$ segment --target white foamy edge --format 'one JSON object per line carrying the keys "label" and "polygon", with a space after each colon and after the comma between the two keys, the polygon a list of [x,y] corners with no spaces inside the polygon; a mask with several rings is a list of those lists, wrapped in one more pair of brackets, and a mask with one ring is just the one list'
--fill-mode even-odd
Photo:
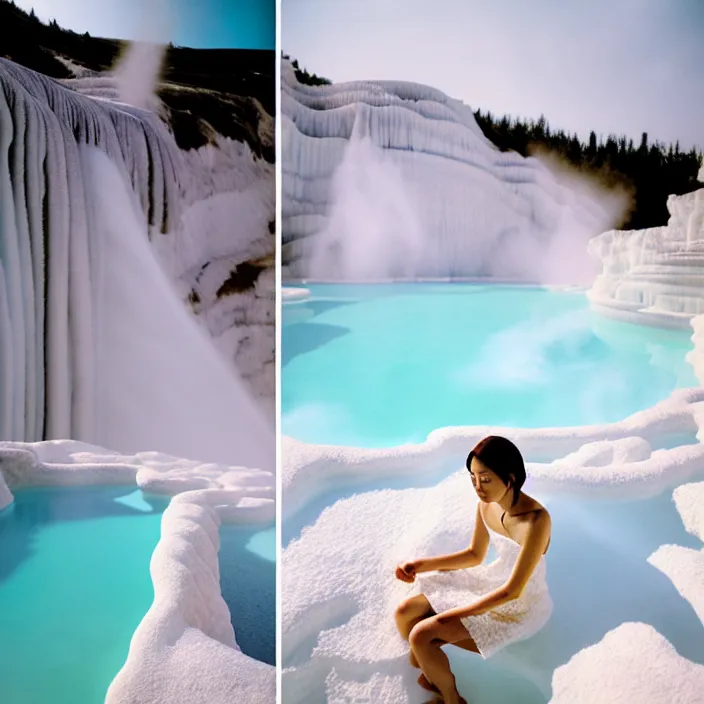
{"label": "white foamy edge", "polygon": [[152,556],[150,568],[155,594],[153,603],[132,637],[126,662],[111,684],[104,704],[216,704],[274,702],[276,698],[276,672],[275,667],[246,656],[238,647],[230,620],[230,613],[220,591],[218,554],[219,546],[219,526],[234,498],[229,490],[204,490],[183,493],[175,497],[165,511],[162,520],[162,536]]}
{"label": "white foamy edge", "polygon": [[308,289],[302,288],[295,288],[281,287],[281,294],[282,302],[285,304],[293,303],[307,300],[311,297],[311,293]]}
{"label": "white foamy edge", "polygon": [[[373,481],[396,478],[410,478],[437,473],[437,465],[463,467],[469,450],[483,437],[493,434],[507,436],[519,446],[526,461],[527,475],[537,490],[557,494],[613,498],[645,498],[675,487],[704,472],[704,387],[676,390],[666,399],[648,409],[637,412],[622,421],[608,424],[559,428],[522,429],[493,426],[459,426],[442,428],[431,432],[423,443],[376,449],[310,444],[282,435],[282,456],[287,459],[282,468],[283,516],[291,516],[315,498],[332,489],[357,487]],[[693,349],[686,355],[700,381],[704,375],[704,315],[691,320]],[[686,444],[653,451],[652,447],[684,434],[696,435],[698,444]]]}
{"label": "white foamy edge", "polygon": [[[656,495],[704,472],[704,447],[701,443],[704,420],[704,388],[677,390],[667,399],[622,421],[610,424],[564,428],[518,429],[489,426],[450,427],[432,431],[424,443],[381,449],[372,449],[308,444],[282,435],[282,456],[287,459],[282,469],[283,511],[286,516],[292,515],[315,498],[333,488],[354,487],[387,479],[426,476],[436,473],[438,464],[462,467],[470,448],[486,435],[496,434],[508,437],[518,445],[526,461],[527,474],[535,488],[549,493],[612,498],[645,497]],[[652,451],[651,446],[684,434],[695,434],[700,443]]]}
{"label": "white foamy edge", "polygon": [[[162,515],[161,536],[153,554],[150,569],[156,597],[132,637],[127,660],[109,688],[106,702],[114,704],[180,704],[228,704],[233,701],[244,702],[275,701],[275,668],[242,654],[236,642],[229,611],[220,591],[218,554],[220,522],[267,525],[275,518],[275,476],[269,472],[182,460],[152,451],[126,456],[76,441],[62,440],[32,443],[0,442],[0,510],[13,503],[12,489],[29,487],[111,485],[139,488],[150,493],[174,497]],[[168,675],[172,661],[177,661],[178,670]]]}

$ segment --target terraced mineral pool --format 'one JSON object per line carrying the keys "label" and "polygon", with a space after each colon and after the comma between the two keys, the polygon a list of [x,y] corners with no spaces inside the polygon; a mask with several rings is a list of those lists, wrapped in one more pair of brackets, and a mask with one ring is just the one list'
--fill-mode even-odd
{"label": "terraced mineral pool", "polygon": [[[72,488],[35,488],[16,491],[14,503],[0,513],[0,701],[9,704],[101,704],[109,685],[125,661],[133,633],[153,602],[153,589],[149,569],[150,559],[160,537],[160,519],[168,501],[123,487],[76,487]],[[222,525],[221,534],[220,566],[222,595],[230,609],[238,644],[246,654],[273,665],[275,657],[275,530]]]}
{"label": "terraced mineral pool", "polygon": [[[690,333],[658,330],[606,320],[591,313],[584,291],[549,290],[537,287],[469,284],[391,284],[378,286],[312,285],[310,300],[284,305],[282,352],[282,425],[284,434],[312,443],[368,447],[390,447],[424,440],[432,430],[455,425],[494,425],[530,428],[598,424],[619,421],[668,397],[674,389],[699,385],[685,355],[692,347]],[[488,663],[476,663],[458,651],[450,656],[457,661],[458,682],[477,704],[544,704],[550,699],[552,671],[626,620],[652,624],[685,657],[704,664],[704,631],[691,605],[681,598],[672,582],[646,560],[661,544],[672,543],[696,549],[702,545],[685,531],[668,492],[648,500],[608,502],[538,496],[549,504],[553,520],[553,541],[549,561],[549,582],[556,609],[548,626],[532,639],[512,646]],[[377,489],[423,487],[458,469],[439,465],[437,476],[370,482],[354,489],[332,488],[286,519],[283,526],[284,545],[297,538],[305,539],[304,527],[315,523],[324,508]],[[321,701],[325,682],[312,678],[309,701]],[[670,438],[674,444],[697,442],[695,437]]]}
{"label": "terraced mineral pool", "polygon": [[149,571],[150,558],[160,536],[160,519],[166,502],[146,502],[141,492],[126,487],[35,488],[16,491],[14,504],[0,512],[0,700],[9,704],[100,704],[109,685],[125,661],[133,633],[153,601],[153,589]]}
{"label": "terraced mineral pool", "polygon": [[540,287],[453,283],[377,285],[311,285],[309,300],[284,305],[282,337],[282,425],[284,434],[309,442],[367,447],[387,447],[423,441],[434,429],[456,425],[496,425],[514,427],[577,426],[618,421],[667,397],[674,389],[699,385],[685,357],[692,345],[689,332],[659,330],[607,320],[591,313],[584,291],[551,290]]}

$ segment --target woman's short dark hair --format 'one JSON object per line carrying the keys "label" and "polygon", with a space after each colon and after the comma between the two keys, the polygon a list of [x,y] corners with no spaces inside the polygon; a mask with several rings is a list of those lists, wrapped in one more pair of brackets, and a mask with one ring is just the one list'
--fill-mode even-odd
{"label": "woman's short dark hair", "polygon": [[526,472],[523,458],[517,447],[509,440],[500,436],[488,436],[481,440],[472,450],[469,454],[466,461],[466,468],[471,471],[471,462],[475,457],[500,478],[506,485],[511,487],[513,491],[513,500],[512,505],[518,501],[520,491],[526,480]]}

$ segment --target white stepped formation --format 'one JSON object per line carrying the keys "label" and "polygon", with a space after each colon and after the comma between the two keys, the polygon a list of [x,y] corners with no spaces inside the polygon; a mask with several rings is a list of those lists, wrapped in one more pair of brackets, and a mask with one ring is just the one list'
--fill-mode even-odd
{"label": "white stepped formation", "polygon": [[256,469],[200,463],[153,452],[122,455],[79,442],[63,440],[34,443],[0,443],[0,510],[12,502],[12,490],[32,486],[93,485],[133,485],[148,493],[174,496],[164,513],[161,524],[161,536],[149,566],[154,587],[154,602],[133,636],[126,662],[107,691],[106,704],[193,704],[197,702],[212,704],[274,702],[276,694],[276,668],[246,656],[239,648],[227,605],[221,595],[219,579],[219,526],[224,523],[271,524],[275,517],[275,474]]}
{"label": "white stepped formation", "polygon": [[593,186],[549,168],[539,160],[497,150],[482,134],[469,107],[430,87],[409,83],[377,81],[314,87],[299,84],[289,62],[282,62],[283,273],[286,277],[343,280],[491,276],[560,284],[590,282],[595,272],[582,255],[589,238],[616,224],[623,204],[619,195],[601,193]]}
{"label": "white stepped formation", "polygon": [[[274,469],[274,441],[271,429],[238,377],[183,305],[167,275],[175,269],[159,263],[149,242],[174,237],[175,260],[193,267],[198,231],[216,231],[206,216],[213,210],[188,178],[189,163],[162,122],[153,113],[83,95],[7,60],[0,60],[0,289],[0,439],[25,440],[72,438],[125,452],[156,450],[193,459]],[[209,256],[218,251],[218,242],[211,236]],[[205,157],[217,166],[224,168],[211,154]],[[200,205],[202,218],[192,210]],[[191,247],[182,244],[191,236]]]}
{"label": "white stepped formation", "polygon": [[[704,313],[704,188],[681,196],[670,195],[667,202],[670,218],[666,226],[633,231],[607,231],[589,242],[589,252],[601,262],[603,269],[591,288],[589,295],[593,308],[604,314],[631,322],[678,328],[688,328],[693,317]],[[697,177],[704,183],[704,166]]]}

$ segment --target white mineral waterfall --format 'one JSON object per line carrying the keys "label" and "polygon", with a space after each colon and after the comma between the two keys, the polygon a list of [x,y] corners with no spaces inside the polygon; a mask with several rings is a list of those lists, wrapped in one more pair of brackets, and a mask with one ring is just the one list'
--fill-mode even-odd
{"label": "white mineral waterfall", "polygon": [[148,238],[169,237],[179,219],[182,155],[165,126],[150,112],[85,96],[10,61],[0,59],[0,424],[0,440],[78,439],[124,452],[155,450],[185,458],[274,469],[275,439],[270,428],[234,370],[227,366],[190,316],[154,256]]}

